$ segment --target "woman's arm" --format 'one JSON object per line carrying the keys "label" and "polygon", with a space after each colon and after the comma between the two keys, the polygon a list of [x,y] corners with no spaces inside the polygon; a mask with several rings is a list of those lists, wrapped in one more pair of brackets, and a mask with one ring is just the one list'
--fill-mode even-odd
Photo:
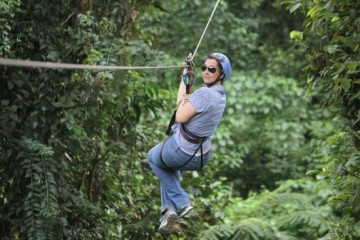
{"label": "woman's arm", "polygon": [[187,122],[195,115],[196,111],[195,109],[189,101],[188,98],[190,95],[191,94],[185,95],[187,94],[184,94],[179,103],[178,106],[176,113],[176,121],[180,123],[185,123]]}
{"label": "woman's arm", "polygon": [[[183,81],[182,77],[181,76],[181,81],[179,86],[177,98],[177,104],[178,106],[183,97],[186,93],[186,86],[184,82]],[[188,69],[186,69],[188,68],[184,66],[183,73],[184,74],[186,73]]]}
{"label": "woman's arm", "polygon": [[[180,123],[186,123],[189,119],[195,115],[196,111],[194,107],[191,104],[188,99],[190,96],[190,94],[186,94],[186,86],[183,81],[182,78],[181,80],[178,91],[177,101],[178,109],[177,107],[176,117],[176,121]],[[182,73],[186,73],[187,69],[185,67]]]}

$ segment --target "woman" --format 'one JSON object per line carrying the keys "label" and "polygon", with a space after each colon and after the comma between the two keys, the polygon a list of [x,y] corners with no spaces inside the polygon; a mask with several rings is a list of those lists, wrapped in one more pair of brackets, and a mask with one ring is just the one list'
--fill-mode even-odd
{"label": "woman", "polygon": [[[203,83],[208,85],[195,91],[191,94],[186,94],[186,85],[181,81],[178,92],[176,118],[176,122],[172,127],[172,135],[163,142],[157,145],[150,150],[148,154],[148,161],[154,173],[160,181],[161,203],[161,212],[162,216],[160,225],[159,232],[163,234],[169,234],[176,230],[176,224],[179,218],[184,216],[189,213],[192,209],[191,203],[188,195],[183,189],[180,184],[180,170],[186,170],[193,171],[198,170],[204,166],[208,161],[211,155],[211,144],[210,137],[215,131],[222,117],[224,111],[226,96],[222,85],[229,77],[231,68],[229,60],[224,54],[218,53],[214,53],[207,56],[203,62],[202,71],[202,75]],[[184,74],[188,70],[184,68]]]}

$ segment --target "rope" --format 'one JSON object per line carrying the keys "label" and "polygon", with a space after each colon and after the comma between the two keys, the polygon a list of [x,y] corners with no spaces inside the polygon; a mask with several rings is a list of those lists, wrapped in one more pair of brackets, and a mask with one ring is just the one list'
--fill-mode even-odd
{"label": "rope", "polygon": [[201,42],[210,23],[217,8],[220,1],[221,0],[218,0],[215,5],[211,14],[207,23],[206,27],[205,27],[200,39],[192,56],[192,59],[190,60],[193,60],[201,43]]}
{"label": "rope", "polygon": [[[119,70],[147,70],[166,69],[179,68],[183,68],[183,66],[152,66],[154,67],[146,66],[116,66],[94,65],[74,64],[60,63],[48,62],[36,61],[26,60],[14,59],[0,58],[0,65],[17,67],[38,68],[61,69],[74,69],[97,70],[110,70],[114,71]],[[205,28],[198,43],[194,52],[192,56],[191,61],[193,60],[203,39],[208,27],[219,4],[220,0],[217,1],[209,18]]]}
{"label": "rope", "polygon": [[181,68],[184,66],[152,66],[154,67],[149,66],[145,67],[137,66],[112,66],[98,65],[70,64],[64,63],[44,62],[38,61],[22,60],[10,59],[0,58],[0,65],[19,67],[38,68],[64,69],[68,69],[103,70],[110,70],[114,71],[119,70],[143,70],[166,69],[177,68]]}

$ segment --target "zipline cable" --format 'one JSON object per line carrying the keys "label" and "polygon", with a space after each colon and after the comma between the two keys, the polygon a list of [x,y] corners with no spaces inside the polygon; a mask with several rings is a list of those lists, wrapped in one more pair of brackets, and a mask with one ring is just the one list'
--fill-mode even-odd
{"label": "zipline cable", "polygon": [[[93,70],[110,70],[114,71],[121,70],[149,70],[166,69],[179,68],[183,68],[183,66],[117,66],[99,65],[77,64],[60,63],[50,62],[34,61],[30,60],[10,59],[0,57],[0,65],[16,67],[38,68],[59,69],[70,69]],[[194,58],[203,39],[209,25],[219,4],[220,0],[217,0],[212,12],[206,25],[199,41],[192,55],[191,62]]]}
{"label": "zipline cable", "polygon": [[114,70],[112,71],[121,70],[149,70],[164,69],[177,68],[181,68],[184,66],[112,66],[100,65],[78,64],[57,63],[51,62],[34,61],[26,60],[20,60],[0,58],[0,65],[19,67],[40,68],[63,69],[71,69],[94,70]]}
{"label": "zipline cable", "polygon": [[217,0],[217,1],[210,16],[206,25],[199,41],[195,49],[193,54],[192,55],[192,59],[190,60],[193,60],[196,54],[201,43],[204,36],[211,21],[217,8],[220,1],[221,0]]}
{"label": "zipline cable", "polygon": [[202,34],[196,47],[194,51],[194,53],[190,53],[185,61],[186,65],[188,66],[187,71],[187,72],[183,74],[183,80],[186,86],[186,94],[189,94],[191,91],[191,87],[193,83],[195,76],[194,72],[191,70],[193,69],[195,65],[193,61],[196,54],[204,36],[212,19],[220,1],[221,0],[217,0],[217,1],[214,7],[206,25]]}

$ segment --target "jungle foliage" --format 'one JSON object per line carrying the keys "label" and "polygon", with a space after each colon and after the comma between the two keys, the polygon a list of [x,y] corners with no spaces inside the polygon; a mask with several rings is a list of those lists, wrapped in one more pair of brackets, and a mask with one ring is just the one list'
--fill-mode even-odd
{"label": "jungle foliage", "polygon": [[326,165],[322,168],[312,173],[324,176],[329,181],[336,192],[328,201],[340,219],[332,223],[334,227],[327,237],[338,239],[355,239],[360,237],[359,227],[360,223],[360,199],[359,195],[360,187],[360,161],[359,157],[360,143],[360,80],[360,5],[359,1],[314,1],[294,2],[290,4],[292,11],[301,11],[306,13],[303,31],[294,31],[292,36],[297,42],[305,47],[305,55],[309,62],[304,70],[307,75],[307,83],[319,89],[320,93],[319,97],[325,106],[333,108],[341,118],[342,122],[341,128],[328,138],[326,153],[324,159]]}
{"label": "jungle foliage", "polygon": [[[359,85],[360,3],[355,0],[342,1],[276,0],[248,0],[244,1],[221,1],[195,59],[196,66],[200,66],[202,57],[211,52],[224,52],[230,57],[233,69],[231,78],[225,85],[227,92],[227,107],[222,121],[213,139],[214,157],[203,171],[183,173],[183,184],[190,194],[196,213],[183,227],[183,231],[168,238],[221,240],[230,239],[356,239],[360,237],[360,197],[359,154],[360,144]],[[160,199],[157,182],[146,161],[148,150],[164,138],[164,132],[175,105],[180,69],[149,71],[95,71],[0,67],[0,239],[166,239],[157,233]],[[194,50],[215,4],[206,0],[184,1],[130,0],[106,1],[2,0],[0,4],[0,57],[71,63],[128,66],[180,65],[188,53]],[[201,85],[200,72],[197,67],[194,89]]]}

